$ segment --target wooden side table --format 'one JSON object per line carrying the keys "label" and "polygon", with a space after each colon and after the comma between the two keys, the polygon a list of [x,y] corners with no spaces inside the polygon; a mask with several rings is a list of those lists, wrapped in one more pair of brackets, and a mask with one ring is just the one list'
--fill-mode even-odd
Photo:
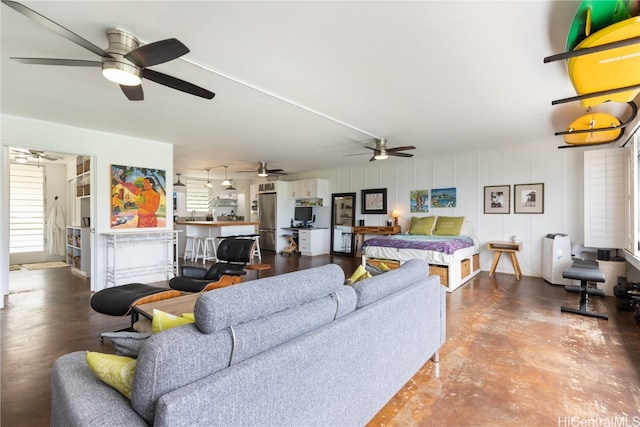
{"label": "wooden side table", "polygon": [[260,279],[260,271],[272,269],[270,264],[248,264],[244,267],[248,270],[252,270],[256,271],[256,279]]}
{"label": "wooden side table", "polygon": [[400,226],[356,226],[352,228],[352,231],[355,235],[355,249],[354,254],[356,254],[360,245],[361,247],[364,242],[364,236],[370,234],[376,234],[393,235],[397,234],[401,232]]}
{"label": "wooden side table", "polygon": [[521,251],[522,243],[520,242],[492,241],[487,244],[488,250],[494,251],[494,256],[489,274],[490,278],[494,273],[502,253],[509,253],[517,280],[520,280],[522,274],[516,254],[516,253]]}

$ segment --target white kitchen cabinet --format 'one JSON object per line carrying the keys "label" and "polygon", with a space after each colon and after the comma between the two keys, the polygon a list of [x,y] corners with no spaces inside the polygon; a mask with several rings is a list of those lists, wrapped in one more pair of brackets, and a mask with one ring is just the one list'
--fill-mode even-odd
{"label": "white kitchen cabinet", "polygon": [[301,229],[298,233],[298,249],[302,255],[311,256],[325,254],[329,254],[330,244],[330,237],[328,229]]}
{"label": "white kitchen cabinet", "polygon": [[76,272],[86,277],[90,277],[91,259],[90,252],[90,229],[86,228],[67,226],[66,229],[66,262],[71,265],[72,271]]}
{"label": "white kitchen cabinet", "polygon": [[321,206],[328,203],[329,193],[329,185],[328,180],[320,179],[309,179],[303,180],[289,182],[289,199],[299,200],[320,199]]}

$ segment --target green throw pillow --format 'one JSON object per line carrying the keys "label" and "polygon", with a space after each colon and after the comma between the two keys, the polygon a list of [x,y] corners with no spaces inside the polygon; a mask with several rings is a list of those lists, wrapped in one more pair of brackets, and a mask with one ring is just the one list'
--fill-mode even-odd
{"label": "green throw pillow", "polygon": [[426,217],[412,217],[410,225],[409,234],[416,235],[431,235],[436,216],[428,216]]}
{"label": "green throw pillow", "polygon": [[87,351],[86,356],[87,364],[95,375],[104,382],[117,390],[127,398],[131,400],[131,391],[137,363],[137,360],[130,357]]}
{"label": "green throw pillow", "polygon": [[464,216],[458,217],[452,217],[438,216],[433,233],[433,235],[448,236],[455,236],[459,235],[464,221]]}
{"label": "green throw pillow", "polygon": [[194,318],[193,313],[183,313],[183,316],[178,316],[164,312],[160,310],[154,309],[153,312],[152,327],[152,331],[154,334],[159,332],[179,326],[191,323],[194,323],[195,319]]}

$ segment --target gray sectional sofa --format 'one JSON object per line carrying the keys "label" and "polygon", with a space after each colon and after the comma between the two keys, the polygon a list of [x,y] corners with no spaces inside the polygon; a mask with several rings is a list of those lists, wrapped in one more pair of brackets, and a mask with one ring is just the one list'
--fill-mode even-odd
{"label": "gray sectional sofa", "polygon": [[428,265],[413,259],[400,268],[345,287],[344,274],[338,265],[330,265],[252,281],[205,293],[199,298],[194,309],[196,322],[153,335],[144,342],[138,355],[131,401],[95,377],[87,366],[84,350],[61,356],[53,365],[51,425],[56,426],[241,426],[360,426],[366,424],[433,355],[437,361],[438,350],[445,340],[445,290],[437,276],[428,276]]}

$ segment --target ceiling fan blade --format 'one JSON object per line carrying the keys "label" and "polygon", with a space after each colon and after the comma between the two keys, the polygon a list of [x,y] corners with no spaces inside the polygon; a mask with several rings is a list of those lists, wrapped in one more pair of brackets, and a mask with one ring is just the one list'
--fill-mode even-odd
{"label": "ceiling fan blade", "polygon": [[416,149],[416,147],[414,146],[400,146],[402,147],[387,148],[386,151],[390,153],[391,152],[403,151]]}
{"label": "ceiling fan blade", "polygon": [[375,147],[364,146],[363,148],[366,148],[371,150],[376,151],[379,149]]}
{"label": "ceiling fan blade", "polygon": [[17,2],[8,0],[2,0],[2,2],[13,9],[43,26],[53,31],[80,46],[102,57],[112,57],[106,51],[83,38],[62,26],[49,19],[29,8]]}
{"label": "ceiling fan blade", "polygon": [[347,154],[343,155],[343,157],[358,156],[364,155],[368,155],[371,153],[357,153],[353,154]]}
{"label": "ceiling fan blade", "polygon": [[144,99],[144,95],[142,85],[134,86],[130,86],[120,85],[121,90],[130,101],[141,101]]}
{"label": "ceiling fan blade", "polygon": [[267,169],[267,172],[270,173],[277,173],[284,172],[284,170],[282,169]]}
{"label": "ceiling fan blade", "polygon": [[413,154],[401,152],[392,152],[388,150],[387,149],[387,154],[391,156],[404,157],[413,157]]}
{"label": "ceiling fan blade", "polygon": [[39,155],[38,157],[48,160],[53,161],[59,160],[57,159],[59,158],[46,155]]}
{"label": "ceiling fan blade", "polygon": [[288,174],[284,172],[274,172],[270,170],[269,170],[266,172],[270,175],[284,176]]}
{"label": "ceiling fan blade", "polygon": [[184,55],[190,51],[185,45],[175,38],[171,38],[165,40],[159,41],[145,45],[131,51],[124,56],[126,59],[141,67],[148,67],[170,61]]}
{"label": "ceiling fan blade", "polygon": [[215,94],[205,89],[174,77],[145,68],[141,71],[143,77],[162,85],[193,95],[208,99],[212,99],[215,95]]}
{"label": "ceiling fan blade", "polygon": [[14,57],[9,58],[21,63],[28,64],[44,65],[67,66],[75,66],[98,67],[102,66],[100,61],[81,60],[69,59],[45,58],[32,58]]}
{"label": "ceiling fan blade", "polygon": [[369,162],[372,162],[376,160],[375,157],[375,155],[373,156],[369,159]]}

